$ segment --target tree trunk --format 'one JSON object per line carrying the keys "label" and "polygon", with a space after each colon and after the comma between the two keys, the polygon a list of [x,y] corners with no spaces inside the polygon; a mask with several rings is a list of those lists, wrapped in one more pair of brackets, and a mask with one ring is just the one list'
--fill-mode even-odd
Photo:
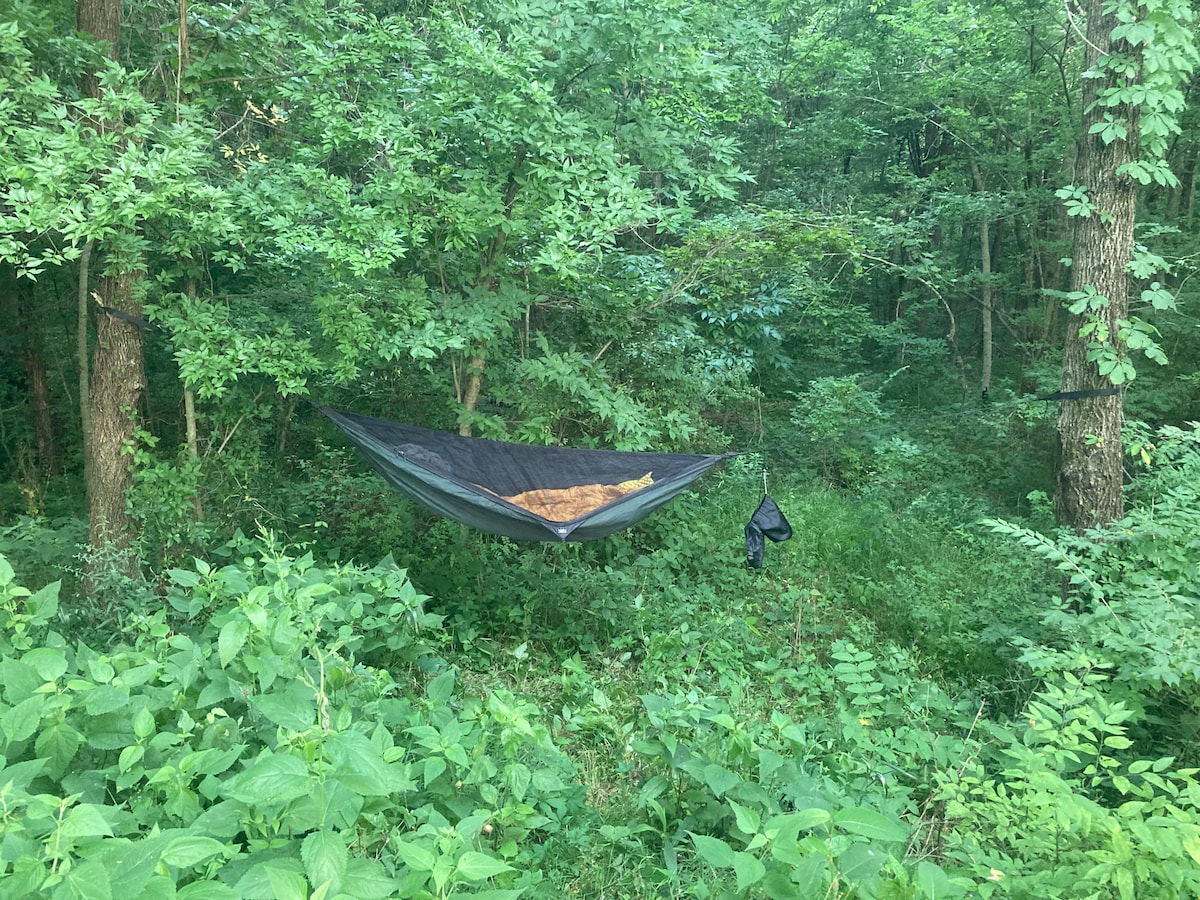
{"label": "tree trunk", "polygon": [[0,266],[0,321],[9,321],[11,325],[9,337],[13,340],[14,357],[18,353],[23,359],[26,378],[27,403],[35,437],[37,458],[36,473],[39,478],[61,472],[61,457],[54,421],[46,362],[40,350],[36,329],[32,281],[17,278],[15,268],[3,262]]}
{"label": "tree trunk", "polygon": [[[481,391],[483,371],[485,366],[482,345],[476,345],[465,367],[466,388],[462,398],[464,413],[469,416],[476,408]],[[472,434],[473,427],[469,418],[465,418],[459,425],[459,435],[468,436]]]}
{"label": "tree trunk", "polygon": [[[123,450],[134,437],[137,409],[146,385],[143,358],[143,337],[140,328],[124,320],[101,311],[96,318],[97,341],[93,357],[90,406],[91,428],[88,493],[90,514],[89,541],[93,548],[104,547],[123,559],[119,564],[133,570],[136,565],[132,550],[136,534],[135,524],[127,508],[125,493],[132,484],[131,457]],[[136,289],[140,275],[133,271],[104,278],[99,294],[105,307],[139,317],[142,311]]]}
{"label": "tree trunk", "polygon": [[[1104,0],[1090,0],[1087,4],[1087,50],[1085,71],[1102,71],[1102,77],[1083,79],[1083,130],[1078,146],[1075,183],[1084,186],[1094,209],[1091,215],[1075,217],[1073,259],[1070,282],[1071,292],[1083,292],[1088,285],[1108,301],[1094,314],[1120,353],[1117,322],[1128,316],[1128,286],[1125,268],[1130,258],[1136,214],[1136,186],[1130,178],[1118,174],[1118,168],[1135,158],[1138,141],[1138,107],[1128,104],[1100,108],[1095,102],[1099,92],[1118,83],[1111,71],[1097,66],[1098,59],[1112,52],[1130,54],[1137,51],[1125,44],[1115,45],[1110,34],[1118,23],[1114,15],[1104,15]],[[1122,396],[1118,394],[1062,401],[1058,421],[1059,456],[1054,509],[1059,523],[1083,531],[1110,522],[1123,516]],[[1110,382],[1086,356],[1096,335],[1081,335],[1081,328],[1089,322],[1088,314],[1071,316],[1065,338],[1062,386],[1063,392],[1097,390],[1112,387]],[[1103,120],[1106,113],[1127,127],[1127,137],[1105,144],[1100,135],[1088,133],[1092,125]]]}
{"label": "tree trunk", "polygon": [[[140,277],[138,260],[108,258],[108,273],[94,296],[100,306],[96,318],[96,344],[92,357],[90,397],[86,398],[85,429],[85,468],[89,506],[89,542],[93,549],[105,551],[98,557],[93,556],[87,567],[84,589],[90,592],[96,586],[97,566],[113,566],[131,575],[137,571],[135,522],[127,509],[126,492],[132,483],[131,458],[124,450],[134,437],[137,410],[146,386],[141,329],[120,315],[140,317],[143,310],[137,288]],[[78,0],[76,7],[78,30],[106,43],[109,58],[118,59],[121,25],[121,0]],[[85,96],[99,97],[101,88],[94,71],[84,73],[80,88]],[[94,123],[99,130],[118,131],[123,127],[120,121]],[[80,346],[86,338],[86,315],[80,315]]]}
{"label": "tree trunk", "polygon": [[29,403],[36,439],[38,459],[38,470],[43,477],[58,474],[61,470],[61,458],[56,434],[46,361],[40,350],[36,333],[32,324],[33,316],[30,308],[31,288],[22,285],[18,293],[20,327],[23,332],[24,356],[29,386]]}
{"label": "tree trunk", "polygon": [[[78,0],[76,7],[76,25],[79,32],[90,35],[98,41],[106,42],[108,46],[108,57],[114,60],[118,58],[119,42],[121,23],[121,0]],[[96,72],[90,69],[82,76],[81,89],[83,96],[95,98],[100,97],[100,85]]]}
{"label": "tree trunk", "polygon": [[[992,255],[990,223],[985,217],[980,224],[980,260],[982,308],[981,395],[985,401],[989,397],[993,364],[993,330],[994,288],[991,282],[992,270]],[[982,193],[985,189],[985,182],[981,171],[976,161],[972,159],[970,165],[976,191]]]}

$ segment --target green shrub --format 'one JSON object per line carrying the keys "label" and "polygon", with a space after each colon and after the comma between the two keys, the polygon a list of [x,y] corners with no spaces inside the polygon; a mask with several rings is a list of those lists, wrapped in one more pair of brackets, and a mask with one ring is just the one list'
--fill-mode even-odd
{"label": "green shrub", "polygon": [[401,570],[388,561],[370,569],[348,566],[325,568],[269,545],[241,542],[229,548],[229,564],[171,571],[170,611],[134,618],[124,639],[99,650],[54,632],[56,584],[34,595],[14,584],[10,566],[0,558],[0,787],[0,873],[5,897],[111,897],[116,888],[132,897],[448,897],[501,888],[511,897],[536,888],[543,859],[567,858],[584,801],[570,762],[555,748],[534,707],[504,691],[469,697],[458,692],[456,673],[430,652],[438,624]]}

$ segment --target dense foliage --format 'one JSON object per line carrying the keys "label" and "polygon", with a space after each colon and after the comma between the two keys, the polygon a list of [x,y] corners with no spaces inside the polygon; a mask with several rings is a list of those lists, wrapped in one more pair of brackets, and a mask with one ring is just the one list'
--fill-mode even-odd
{"label": "dense foliage", "polygon": [[[203,0],[6,0],[0,7],[0,641],[0,898],[369,900],[376,897],[1175,898],[1200,894],[1200,542],[1200,352],[1195,325],[1197,132],[1191,11],[1179,1],[742,3],[344,0],[233,4]],[[306,400],[467,434],[576,447],[746,452],[633,530],[590,544],[532,545],[470,532],[390,493]],[[741,530],[767,487],[792,522],[794,540],[769,547],[763,570],[745,568]]]}

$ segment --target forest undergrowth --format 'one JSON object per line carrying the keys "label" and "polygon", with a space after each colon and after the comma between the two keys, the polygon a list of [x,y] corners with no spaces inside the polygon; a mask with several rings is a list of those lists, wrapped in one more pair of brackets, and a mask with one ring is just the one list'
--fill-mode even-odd
{"label": "forest undergrowth", "polygon": [[[24,522],[3,530],[0,569],[1,874],[4,897],[348,898],[399,897],[1179,897],[1200,890],[1200,790],[1195,779],[1195,632],[1197,431],[1161,434],[1154,463],[1130,489],[1135,511],[1109,533],[1078,539],[1002,519],[962,521],[933,493],[914,497],[784,477],[771,486],[797,536],[769,549],[762,570],[744,568],[740,528],[760,497],[759,459],[740,460],[633,531],[594,544],[530,545],[477,535],[419,513],[346,472],[336,502],[356,528],[324,527],[300,547],[265,531],[164,568],[156,584],[113,575],[109,617],[99,622],[47,577],[80,534],[67,523]],[[337,561],[392,540],[401,528],[408,538],[378,565]]]}

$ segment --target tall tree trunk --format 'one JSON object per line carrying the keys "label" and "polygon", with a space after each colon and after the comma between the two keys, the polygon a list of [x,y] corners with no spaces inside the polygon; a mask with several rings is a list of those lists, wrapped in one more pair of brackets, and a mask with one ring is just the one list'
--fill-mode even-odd
{"label": "tall tree trunk", "polygon": [[[1128,316],[1128,286],[1125,268],[1130,258],[1136,214],[1136,184],[1117,170],[1135,158],[1138,142],[1138,107],[1127,103],[1101,108],[1095,102],[1100,91],[1119,82],[1109,69],[1096,65],[1101,58],[1113,52],[1133,55],[1135,49],[1112,40],[1111,32],[1118,23],[1114,15],[1105,15],[1105,0],[1087,0],[1086,72],[1103,72],[1102,77],[1083,78],[1083,130],[1078,146],[1075,183],[1084,186],[1094,209],[1091,215],[1075,217],[1071,291],[1083,292],[1088,285],[1108,301],[1094,315],[1107,330],[1108,338],[1120,351],[1117,322]],[[1111,522],[1123,516],[1122,396],[1118,394],[1062,400],[1058,420],[1059,456],[1054,509],[1059,523],[1081,531]],[[1072,314],[1065,338],[1062,386],[1064,392],[1100,390],[1112,385],[1087,356],[1095,335],[1080,332],[1090,319]],[[1092,125],[1104,120],[1106,114],[1127,126],[1126,137],[1106,144],[1100,135],[1089,133]]]}
{"label": "tall tree trunk", "polygon": [[39,472],[44,477],[61,472],[61,457],[55,427],[46,361],[41,352],[34,323],[32,283],[18,283],[17,299],[18,305],[18,326],[22,332],[24,356],[29,390],[29,404],[36,438]]}
{"label": "tall tree trunk", "polygon": [[[78,0],[76,7],[76,22],[77,30],[107,44],[109,58],[115,61],[118,57],[120,32],[121,28],[121,0]],[[95,71],[90,69],[84,73],[81,83],[81,91],[84,96],[96,98],[100,96],[100,83]]]}
{"label": "tall tree trunk", "polygon": [[[143,358],[143,336],[140,328],[122,319],[102,311],[96,317],[96,345],[93,356],[90,406],[91,418],[89,501],[89,542],[95,548],[106,547],[122,560],[118,563],[132,570],[135,566],[132,549],[136,536],[135,524],[127,509],[126,492],[132,483],[131,457],[123,451],[134,435],[138,405],[146,386]],[[140,317],[142,310],[137,291],[138,272],[125,272],[104,279],[98,294],[106,308]]]}
{"label": "tall tree trunk", "polygon": [[[989,397],[993,364],[993,332],[994,288],[991,282],[992,270],[992,255],[990,223],[985,217],[980,223],[980,270],[981,274],[982,310],[981,395],[985,400]],[[985,189],[985,182],[977,162],[972,158],[970,165],[976,191],[982,193]]]}
{"label": "tall tree trunk", "polygon": [[35,476],[39,478],[58,473],[61,469],[61,458],[54,421],[46,362],[40,350],[35,324],[33,282],[17,277],[15,268],[7,263],[0,263],[0,321],[9,321],[11,325],[9,337],[13,342],[14,354],[19,353],[23,360],[26,377],[27,403],[35,437],[37,460]]}
{"label": "tall tree trunk", "polygon": [[[93,548],[107,551],[90,565],[85,582],[90,592],[96,584],[94,564],[114,565],[132,575],[138,569],[135,552],[136,526],[128,511],[125,494],[132,482],[131,457],[123,451],[134,436],[135,416],[146,385],[141,330],[121,315],[140,317],[142,310],[138,289],[140,260],[109,258],[106,262],[108,272],[95,296],[101,308],[96,317],[96,344],[92,358],[90,397],[86,403],[91,427],[85,431],[86,453],[85,466],[89,507],[89,542]],[[118,59],[121,25],[121,0],[78,0],[76,7],[78,30],[106,43],[109,58]],[[94,72],[85,73],[80,87],[85,96],[100,97],[101,86]],[[123,126],[119,121],[94,123],[98,129],[116,131]]]}

